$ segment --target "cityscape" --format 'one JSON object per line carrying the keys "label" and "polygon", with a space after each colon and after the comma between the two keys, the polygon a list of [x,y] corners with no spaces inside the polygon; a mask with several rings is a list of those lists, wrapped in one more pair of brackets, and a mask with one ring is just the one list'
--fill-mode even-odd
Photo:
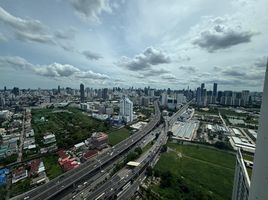
{"label": "cityscape", "polygon": [[51,1],[0,1],[0,118],[0,200],[69,200],[179,200],[268,200],[268,192],[267,122],[268,114],[268,60],[265,43],[268,38],[267,19],[263,19],[268,9],[267,3],[263,0],[223,1],[217,5],[211,0],[180,2],[173,0],[168,3],[164,1],[85,0]]}

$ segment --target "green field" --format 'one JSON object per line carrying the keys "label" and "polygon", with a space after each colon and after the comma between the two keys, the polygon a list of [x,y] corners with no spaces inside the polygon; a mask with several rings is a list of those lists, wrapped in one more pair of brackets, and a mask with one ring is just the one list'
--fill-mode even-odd
{"label": "green field", "polygon": [[129,130],[125,128],[120,128],[122,129],[118,129],[113,131],[108,134],[108,143],[113,146],[130,136],[130,132]]}
{"label": "green field", "polygon": [[30,185],[30,178],[26,178],[26,179],[21,180],[16,183],[11,185],[11,191],[10,193],[11,197],[17,196],[18,195],[26,191],[30,190],[31,186]]}
{"label": "green field", "polygon": [[[97,131],[107,131],[109,128],[109,126],[103,122],[94,119],[88,116],[78,109],[74,108],[54,109],[43,109],[32,109],[32,126],[35,132],[35,138],[38,144],[42,147],[43,145],[42,140],[44,133],[49,132],[56,134],[57,144],[59,148],[67,148],[86,139],[91,136],[91,133]],[[45,121],[40,121],[41,117],[45,117]]]}
{"label": "green field", "polygon": [[[199,146],[182,145],[174,144],[169,143],[168,145],[172,150],[162,154],[158,162],[155,167],[155,169],[161,172],[170,171],[174,177],[183,177],[186,183],[191,186],[190,189],[199,190],[205,193],[210,195],[212,199],[231,199],[231,196],[233,184],[234,171],[235,163],[235,156],[231,154],[220,151]],[[176,186],[169,188],[162,188],[158,186],[154,186],[153,190],[157,192],[166,199],[173,199],[180,196]],[[180,197],[186,199],[186,197]]]}
{"label": "green field", "polygon": [[58,163],[58,156],[56,155],[51,155],[49,156],[43,158],[43,159],[46,170],[46,173],[50,180],[60,175],[64,172]]}
{"label": "green field", "polygon": [[1,185],[0,188],[0,200],[4,200],[5,199],[6,191],[7,193],[5,185]]}

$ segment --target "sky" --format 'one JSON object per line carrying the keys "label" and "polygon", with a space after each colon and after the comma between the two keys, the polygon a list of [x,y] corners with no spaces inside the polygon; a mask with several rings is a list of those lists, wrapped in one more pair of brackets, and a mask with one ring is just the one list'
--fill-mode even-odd
{"label": "sky", "polygon": [[57,88],[57,86],[78,88],[81,82],[87,87],[97,88],[112,87],[142,87],[181,89],[189,87],[194,89],[204,81],[207,89],[211,89],[214,82],[218,82],[218,88],[222,90],[239,90],[248,89],[252,91],[262,91],[266,66],[268,33],[268,4],[266,0],[226,0],[222,1],[208,0],[190,0],[184,1],[170,0],[46,0],[0,0],[0,87],[12,88],[16,86],[20,88]]}

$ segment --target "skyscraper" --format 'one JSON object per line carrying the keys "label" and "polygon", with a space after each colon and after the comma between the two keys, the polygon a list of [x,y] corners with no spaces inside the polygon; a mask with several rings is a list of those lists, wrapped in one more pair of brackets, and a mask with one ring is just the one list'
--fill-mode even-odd
{"label": "skyscraper", "polygon": [[204,94],[205,83],[202,83],[201,86],[201,96],[205,95]]}
{"label": "skyscraper", "polygon": [[246,165],[245,165],[243,157],[241,153],[240,149],[238,149],[236,157],[236,163],[235,172],[233,189],[232,196],[232,200],[246,200],[248,199],[250,184],[250,179],[246,169]]}
{"label": "skyscraper", "polygon": [[58,84],[58,94],[60,94],[60,86]]}
{"label": "skyscraper", "polygon": [[201,105],[201,89],[202,88],[198,87],[196,93],[196,101],[197,105]]}
{"label": "skyscraper", "polygon": [[267,199],[268,197],[268,158],[267,154],[268,150],[268,125],[267,121],[268,117],[268,61],[267,59],[266,76],[264,86],[263,96],[261,109],[259,122],[259,126],[257,139],[256,148],[254,159],[253,171],[251,179],[251,183],[249,196],[249,200],[257,200]]}
{"label": "skyscraper", "polygon": [[212,101],[212,103],[216,103],[217,93],[217,83],[214,83],[213,86]]}
{"label": "skyscraper", "polygon": [[128,100],[130,99],[124,96],[121,100],[120,103],[120,116],[122,116],[122,118],[123,118],[125,122],[132,122],[133,120],[133,105],[132,101]]}
{"label": "skyscraper", "polygon": [[85,95],[84,86],[81,82],[80,87],[80,102],[83,103],[84,103],[85,99]]}
{"label": "skyscraper", "polygon": [[102,98],[105,100],[109,99],[108,98],[108,88],[104,88],[102,91]]}

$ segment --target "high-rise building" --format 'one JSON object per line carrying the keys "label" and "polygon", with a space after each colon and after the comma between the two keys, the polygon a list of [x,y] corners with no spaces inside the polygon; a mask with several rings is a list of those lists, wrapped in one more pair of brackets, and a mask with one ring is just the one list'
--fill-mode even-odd
{"label": "high-rise building", "polygon": [[108,88],[104,88],[102,91],[102,98],[105,100],[109,99],[108,98]]}
{"label": "high-rise building", "polygon": [[249,91],[247,90],[243,90],[242,93],[242,104],[241,102],[242,106],[244,106],[248,105],[249,101]]}
{"label": "high-rise building", "polygon": [[268,125],[267,121],[268,117],[268,61],[267,59],[266,76],[264,86],[263,96],[261,109],[259,121],[259,126],[257,140],[255,153],[254,160],[253,171],[251,179],[251,183],[249,195],[249,200],[257,200],[268,199],[268,158],[267,154],[268,150]]}
{"label": "high-rise building", "polygon": [[247,172],[246,166],[242,155],[240,149],[238,149],[236,158],[236,162],[235,173],[233,189],[232,196],[232,200],[248,200],[249,191],[250,185],[250,181],[249,176]]}
{"label": "high-rise building", "polygon": [[204,94],[205,83],[202,83],[201,86],[201,96],[205,95]]}
{"label": "high-rise building", "polygon": [[201,105],[202,104],[201,101],[201,89],[202,88],[198,87],[196,93],[196,101],[197,105]]}
{"label": "high-rise building", "polygon": [[212,101],[212,103],[216,103],[217,93],[217,83],[214,83],[213,86]]}
{"label": "high-rise building", "polygon": [[58,94],[60,94],[60,86],[58,84]]}
{"label": "high-rise building", "polygon": [[120,115],[124,120],[124,121],[128,123],[128,122],[132,122],[133,120],[133,102],[128,98],[124,96],[123,97],[120,102]]}
{"label": "high-rise building", "polygon": [[161,106],[166,106],[167,104],[167,93],[165,92],[164,91],[161,95]]}
{"label": "high-rise building", "polygon": [[84,86],[81,82],[80,87],[80,102],[83,103],[84,103],[85,99],[85,95]]}

